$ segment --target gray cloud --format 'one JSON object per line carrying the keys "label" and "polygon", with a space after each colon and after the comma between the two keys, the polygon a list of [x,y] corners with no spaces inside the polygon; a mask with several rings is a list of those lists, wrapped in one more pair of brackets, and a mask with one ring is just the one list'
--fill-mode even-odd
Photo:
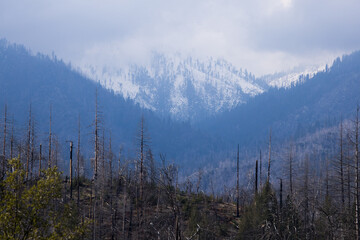
{"label": "gray cloud", "polygon": [[134,62],[146,62],[150,53],[155,50],[167,53],[180,52],[185,55],[194,55],[199,58],[210,56],[225,58],[240,67],[246,68],[258,75],[288,69],[297,65],[324,63],[337,56],[360,48],[360,13],[360,2],[356,0],[264,0],[242,1],[234,0],[174,1],[164,0],[142,1],[134,0],[130,1],[110,0],[99,1],[95,0],[69,0],[57,1],[35,0],[2,0],[0,4],[0,37],[4,37],[11,41],[24,44],[34,50],[49,53],[53,51],[59,56],[78,65],[87,64],[118,66]]}

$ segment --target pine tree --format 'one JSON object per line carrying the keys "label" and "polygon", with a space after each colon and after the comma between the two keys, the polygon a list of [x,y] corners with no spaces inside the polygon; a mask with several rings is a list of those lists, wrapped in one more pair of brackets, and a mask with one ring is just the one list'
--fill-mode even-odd
{"label": "pine tree", "polygon": [[26,170],[23,169],[19,159],[13,159],[8,162],[13,172],[7,172],[7,178],[1,183],[2,193],[0,200],[0,239],[76,239],[85,237],[87,230],[87,223],[80,223],[79,219],[76,214],[76,210],[70,205],[61,203],[61,177],[56,167],[44,170],[42,177],[36,181],[33,185],[29,186],[25,185],[26,174]]}

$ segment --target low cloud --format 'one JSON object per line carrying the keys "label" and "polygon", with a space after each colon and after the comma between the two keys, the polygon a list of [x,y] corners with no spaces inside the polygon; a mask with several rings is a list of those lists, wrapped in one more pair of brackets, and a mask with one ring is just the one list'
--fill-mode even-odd
{"label": "low cloud", "polygon": [[6,0],[0,2],[0,37],[4,37],[13,42],[24,44],[35,51],[47,53],[55,52],[59,57],[78,65],[84,64],[121,66],[125,64],[146,62],[151,52],[156,51],[167,53],[180,53],[201,58],[208,56],[224,58],[239,67],[246,68],[257,75],[288,69],[298,65],[308,65],[324,63],[338,55],[360,49],[360,13],[360,2],[353,0],[320,0],[316,1],[304,0],[265,0],[243,1],[228,0],[198,1],[176,1],[156,0],[152,1],[86,0],[69,1],[21,0],[16,1]]}

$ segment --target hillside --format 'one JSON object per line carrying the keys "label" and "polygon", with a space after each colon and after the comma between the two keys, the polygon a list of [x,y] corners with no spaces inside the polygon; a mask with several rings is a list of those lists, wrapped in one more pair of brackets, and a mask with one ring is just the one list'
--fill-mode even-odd
{"label": "hillside", "polygon": [[[135,159],[137,155],[138,135],[140,120],[143,113],[147,130],[148,144],[157,160],[160,152],[178,164],[185,177],[202,169],[206,173],[216,174],[220,180],[216,189],[221,189],[224,183],[235,182],[231,174],[221,174],[233,171],[236,145],[240,143],[241,151],[246,151],[246,154],[241,154],[242,161],[241,166],[250,170],[249,163],[258,156],[258,152],[261,148],[266,153],[269,131],[272,127],[274,147],[280,146],[289,139],[297,140],[327,128],[337,126],[342,115],[343,120],[352,119],[358,99],[360,54],[356,52],[335,61],[333,65],[325,71],[317,73],[311,78],[306,78],[291,88],[271,88],[269,91],[249,99],[247,104],[240,105],[233,109],[205,119],[196,124],[191,124],[162,117],[157,113],[144,109],[133,101],[101,87],[100,85],[73,70],[70,64],[66,64],[56,58],[38,54],[34,56],[22,46],[10,44],[2,39],[0,51],[0,83],[1,91],[0,105],[8,104],[8,119],[14,119],[15,133],[19,140],[17,146],[24,144],[28,123],[30,103],[32,107],[32,115],[35,123],[36,145],[42,144],[46,150],[48,142],[49,120],[49,109],[52,104],[52,131],[58,142],[63,143],[70,140],[76,142],[77,138],[79,114],[81,121],[81,141],[88,168],[93,154],[93,123],[95,115],[95,93],[98,88],[98,99],[102,128],[105,134],[104,138],[107,146],[111,134],[113,150],[117,154],[122,147],[122,158]],[[62,158],[67,159],[67,147],[59,143]],[[209,180],[204,185],[209,187]]]}
{"label": "hillside", "polygon": [[179,55],[169,56],[154,52],[148,65],[133,65],[126,67],[113,68],[107,67],[82,66],[81,69],[88,77],[95,80],[108,89],[127,98],[133,99],[137,103],[143,108],[150,109],[163,116],[169,116],[175,119],[195,122],[231,109],[242,103],[246,103],[248,99],[265,91],[268,87],[262,82],[257,82],[254,75],[250,73],[246,70],[238,69],[228,62],[224,60],[209,58],[203,61],[189,57],[183,57]]}
{"label": "hillside", "polygon": [[360,98],[358,92],[360,88],[360,52],[354,52],[353,54],[344,56],[335,60],[332,66],[325,71],[319,72],[310,79],[308,78],[291,88],[272,88],[267,92],[249,100],[249,102],[223,114],[215,117],[211,120],[205,121],[198,125],[201,129],[221,135],[226,135],[235,141],[239,141],[244,144],[248,144],[252,141],[257,141],[263,136],[268,135],[269,129],[272,128],[274,134],[279,140],[292,137],[296,138],[320,129],[338,124],[341,117],[344,119],[353,118],[355,110]]}
{"label": "hillside", "polygon": [[[0,87],[1,91],[0,102],[1,110],[4,115],[4,105],[7,104],[8,112],[8,119],[14,120],[15,134],[20,140],[25,140],[29,116],[30,104],[32,117],[35,123],[36,145],[41,144],[45,147],[48,141],[50,106],[52,106],[52,132],[60,144],[70,140],[77,141],[78,123],[80,116],[82,146],[85,152],[83,154],[88,158],[92,158],[93,136],[93,124],[95,117],[95,108],[96,90],[98,94],[98,108],[100,115],[101,135],[104,130],[106,143],[111,135],[113,148],[116,153],[120,151],[120,145],[123,150],[122,155],[127,158],[134,158],[136,154],[137,137],[141,116],[144,116],[148,138],[148,143],[156,156],[160,153],[167,154],[169,158],[177,161],[193,152],[199,154],[203,153],[211,144],[215,150],[217,148],[213,138],[193,129],[189,124],[158,117],[149,110],[143,109],[132,101],[103,88],[98,84],[88,79],[72,69],[71,64],[66,64],[54,56],[50,57],[39,54],[34,56],[22,46],[10,44],[3,39],[0,43]],[[67,147],[61,148],[61,156],[67,156]],[[181,166],[183,162],[178,162]]]}

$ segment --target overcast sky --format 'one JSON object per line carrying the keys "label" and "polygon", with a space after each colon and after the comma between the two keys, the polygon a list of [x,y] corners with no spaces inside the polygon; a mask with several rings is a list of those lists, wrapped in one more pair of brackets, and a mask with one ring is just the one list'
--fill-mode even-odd
{"label": "overcast sky", "polygon": [[54,51],[59,57],[76,65],[86,64],[119,66],[130,63],[145,63],[153,50],[168,53],[179,53],[201,58],[209,56],[224,58],[239,67],[246,68],[257,75],[289,69],[298,65],[309,65],[330,62],[334,57],[360,49],[360,0],[208,0],[204,1],[188,0],[175,1],[171,0],[131,0],[127,1],[117,0],[63,0],[59,1],[45,0],[0,0],[0,38],[5,38],[12,42],[23,44],[36,52],[50,53]]}

